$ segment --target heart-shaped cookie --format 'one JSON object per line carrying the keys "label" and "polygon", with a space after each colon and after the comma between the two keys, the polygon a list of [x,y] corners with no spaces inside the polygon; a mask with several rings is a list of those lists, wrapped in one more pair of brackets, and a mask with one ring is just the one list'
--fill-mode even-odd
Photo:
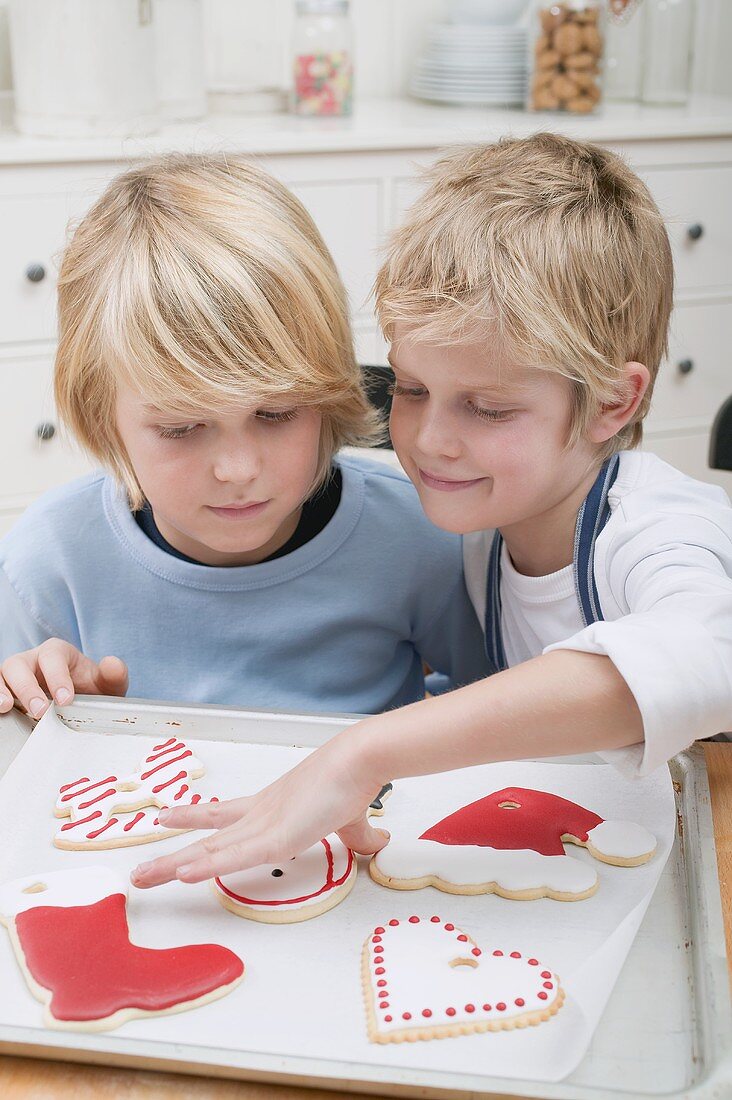
{"label": "heart-shaped cookie", "polygon": [[540,1024],[556,1013],[565,999],[557,976],[536,958],[516,951],[493,948],[485,952],[461,929],[439,917],[413,917],[389,920],[375,928],[364,944],[362,969],[370,1041],[382,1043],[441,1038],[485,1031],[507,1030]]}

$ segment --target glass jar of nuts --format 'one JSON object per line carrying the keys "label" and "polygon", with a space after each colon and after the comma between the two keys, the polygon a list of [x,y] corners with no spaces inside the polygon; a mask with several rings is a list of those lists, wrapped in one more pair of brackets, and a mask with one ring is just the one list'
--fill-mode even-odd
{"label": "glass jar of nuts", "polygon": [[602,71],[604,48],[604,0],[564,0],[554,3],[549,0],[536,0],[532,7],[528,39],[530,51],[528,109],[538,111],[566,111],[581,114],[595,111],[602,102]]}

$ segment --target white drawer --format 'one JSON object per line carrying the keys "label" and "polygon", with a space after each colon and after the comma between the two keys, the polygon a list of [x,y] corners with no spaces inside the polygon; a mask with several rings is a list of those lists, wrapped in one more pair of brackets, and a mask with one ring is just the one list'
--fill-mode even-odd
{"label": "white drawer", "polygon": [[[52,397],[52,362],[46,357],[0,360],[0,392],[3,396],[3,416],[0,425],[0,498],[11,498],[29,494],[38,494],[92,469],[89,461],[63,435],[59,428]],[[54,426],[55,431],[52,438],[41,440],[38,429],[45,424]]]}
{"label": "white drawer", "polygon": [[648,431],[644,438],[643,449],[654,453],[673,466],[694,478],[719,485],[732,497],[732,472],[710,470],[708,465],[709,431],[694,431],[674,433],[664,433],[657,435],[652,431]]}
{"label": "white drawer", "polygon": [[[729,197],[732,192],[732,166],[647,169],[642,173],[666,221],[673,250],[678,291],[732,286],[732,220]],[[696,241],[688,233],[692,227],[700,227],[703,233]]]}
{"label": "white drawer", "polygon": [[679,304],[672,315],[669,359],[661,365],[654,392],[649,423],[655,425],[682,418],[702,418],[710,422],[725,399],[732,394],[732,302]]}
{"label": "white drawer", "polygon": [[326,243],[347,289],[352,313],[356,315],[372,315],[368,300],[379,261],[377,251],[382,235],[381,200],[381,180],[338,181],[325,182],[287,182],[291,189],[305,205]]}
{"label": "white drawer", "polygon": [[[0,224],[2,228],[2,255],[0,259],[0,343],[18,343],[53,339],[56,332],[56,315],[55,308],[57,271],[70,219],[79,217],[93,201],[93,195],[69,192],[60,194],[30,195],[7,195],[0,199]],[[34,282],[29,279],[28,272],[32,265],[42,267],[45,273],[40,281]]]}

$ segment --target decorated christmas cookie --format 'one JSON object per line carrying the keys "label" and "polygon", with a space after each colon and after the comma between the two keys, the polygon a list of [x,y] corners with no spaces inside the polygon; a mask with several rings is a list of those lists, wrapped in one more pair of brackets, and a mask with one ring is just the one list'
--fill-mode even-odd
{"label": "decorated christmas cookie", "polygon": [[83,776],[61,786],[55,809],[56,817],[70,818],[59,829],[53,842],[58,848],[74,850],[105,849],[149,842],[184,831],[167,829],[161,825],[158,816],[161,809],[170,805],[196,804],[201,801],[201,793],[196,793],[193,783],[204,774],[205,768],[183,741],[173,737],[154,747],[133,775],[119,778],[113,774],[99,779]]}
{"label": "decorated christmas cookie", "polygon": [[507,1030],[541,1024],[559,1010],[565,998],[557,976],[535,957],[514,950],[489,946],[483,949],[455,925],[436,916],[391,919],[376,927],[363,945],[362,970],[369,1037],[372,1042],[385,1043],[450,1037],[476,1032]]}
{"label": "decorated christmas cookie", "polygon": [[371,803],[367,812],[367,816],[382,816],[384,813],[384,804],[391,795],[393,790],[393,783],[387,783],[381,789],[376,797]]}
{"label": "decorated christmas cookie", "polygon": [[596,869],[565,854],[564,842],[584,846],[598,861],[631,868],[648,861],[656,850],[656,838],[640,825],[630,822],[604,820],[593,812],[554,794],[521,788],[505,788],[457,810],[415,838],[393,836],[389,844],[372,858],[369,870],[374,881],[395,889],[418,889],[431,885],[446,892],[471,894],[496,893],[504,897],[521,900],[549,897],[558,900],[578,900],[591,896],[599,886]]}
{"label": "decorated christmas cookie", "polygon": [[126,883],[104,868],[86,867],[22,878],[0,886],[0,920],[8,929],[15,954],[32,994],[45,1005],[44,1019],[46,1026],[63,1029],[110,1030],[135,1017],[166,1014],[200,1006],[229,992],[243,978],[244,966],[239,957],[223,946],[208,943],[154,950],[130,943],[126,913]]}
{"label": "decorated christmas cookie", "polygon": [[350,893],[357,877],[357,864],[352,852],[333,834],[317,843],[298,856],[276,866],[266,865],[216,878],[213,885],[218,900],[235,914],[252,920],[269,923],[295,923],[315,917],[335,907]]}

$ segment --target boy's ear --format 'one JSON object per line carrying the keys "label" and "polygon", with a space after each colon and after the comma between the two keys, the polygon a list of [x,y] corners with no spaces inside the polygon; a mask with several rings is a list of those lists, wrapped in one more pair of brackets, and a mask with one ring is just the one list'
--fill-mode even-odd
{"label": "boy's ear", "polygon": [[625,426],[635,413],[650,383],[650,372],[646,366],[637,362],[627,362],[624,368],[626,380],[628,386],[626,398],[617,404],[603,405],[600,411],[590,423],[587,434],[590,441],[599,444],[605,442],[614,436]]}

